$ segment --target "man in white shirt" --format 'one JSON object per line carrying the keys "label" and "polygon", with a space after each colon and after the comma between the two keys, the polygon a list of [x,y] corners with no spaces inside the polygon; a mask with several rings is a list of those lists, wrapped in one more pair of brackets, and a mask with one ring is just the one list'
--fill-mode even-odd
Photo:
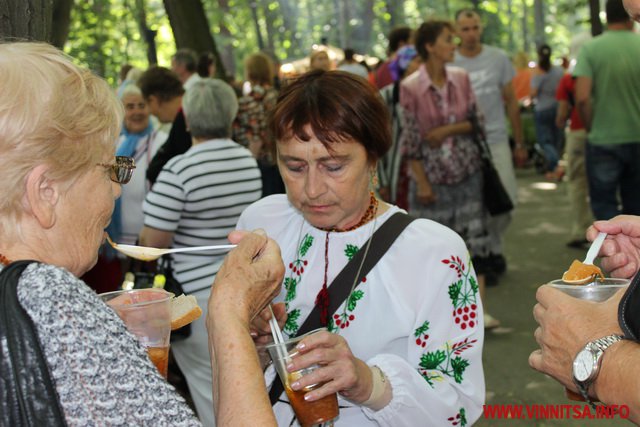
{"label": "man in white shirt", "polygon": [[[523,164],[527,157],[517,100],[511,82],[515,72],[507,55],[500,49],[481,43],[482,27],[480,17],[476,11],[469,9],[463,9],[456,13],[456,23],[460,44],[455,54],[454,65],[464,68],[469,74],[479,107],[484,115],[487,141],[490,148],[494,164],[506,189],[515,205],[517,197],[517,186],[513,164],[514,156],[517,164]],[[506,262],[503,255],[502,240],[507,228],[511,221],[511,213],[491,217],[489,224],[489,232],[491,236],[491,249],[488,264],[495,274],[486,276],[488,284],[495,282],[497,274],[502,274],[506,269]],[[505,111],[511,123],[515,146],[513,153],[509,144],[509,137],[505,117]]]}
{"label": "man in white shirt", "polygon": [[190,49],[179,49],[173,56],[171,60],[171,68],[176,74],[183,84],[185,90],[188,90],[196,82],[202,79],[197,72],[197,65],[198,59],[196,53]]}

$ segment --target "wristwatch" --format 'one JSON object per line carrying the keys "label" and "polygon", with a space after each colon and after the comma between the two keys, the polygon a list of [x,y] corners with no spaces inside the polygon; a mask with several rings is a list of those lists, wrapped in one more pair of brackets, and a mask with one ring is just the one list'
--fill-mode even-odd
{"label": "wristwatch", "polygon": [[586,344],[584,348],[578,352],[573,362],[573,380],[583,398],[593,406],[593,404],[589,398],[588,393],[589,386],[594,382],[598,375],[601,364],[604,351],[613,344],[623,339],[622,335],[610,335],[592,341]]}

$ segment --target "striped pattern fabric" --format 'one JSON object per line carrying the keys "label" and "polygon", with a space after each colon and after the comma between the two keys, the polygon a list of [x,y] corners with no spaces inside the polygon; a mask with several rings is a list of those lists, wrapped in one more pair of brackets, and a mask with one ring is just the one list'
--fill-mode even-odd
{"label": "striped pattern fabric", "polygon": [[[229,139],[218,139],[204,142],[196,145],[183,154],[175,157],[166,164],[144,202],[145,226],[174,233],[173,248],[221,244],[227,244],[227,234],[234,229],[240,215],[245,208],[260,198],[262,189],[260,172],[256,161],[247,149]],[[187,294],[209,287],[223,260],[225,252],[205,252],[179,253],[173,255],[175,275]]]}

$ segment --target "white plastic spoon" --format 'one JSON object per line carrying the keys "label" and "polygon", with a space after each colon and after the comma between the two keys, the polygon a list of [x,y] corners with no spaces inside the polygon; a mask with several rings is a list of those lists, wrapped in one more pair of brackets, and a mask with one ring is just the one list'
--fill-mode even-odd
{"label": "white plastic spoon", "polygon": [[115,244],[107,235],[107,240],[114,249],[130,257],[144,261],[152,261],[157,259],[166,254],[184,252],[214,250],[228,250],[236,247],[236,244],[189,247],[179,248],[157,248],[141,246],[120,244]]}
{"label": "white plastic spoon", "polygon": [[[593,265],[593,262],[597,256],[605,239],[608,233],[600,232],[596,238],[591,245],[589,249],[583,262],[583,264],[588,265]],[[563,274],[563,281],[569,284],[574,284],[579,285],[588,283],[594,280],[592,275],[586,278],[577,280],[566,280]]]}

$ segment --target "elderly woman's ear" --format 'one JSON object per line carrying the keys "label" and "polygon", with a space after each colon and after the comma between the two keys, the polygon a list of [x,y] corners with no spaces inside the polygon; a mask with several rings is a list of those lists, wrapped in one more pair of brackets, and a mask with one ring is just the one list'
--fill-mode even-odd
{"label": "elderly woman's ear", "polygon": [[23,201],[25,212],[35,219],[42,228],[46,229],[50,228],[54,225],[56,220],[55,216],[56,206],[60,197],[60,190],[59,186],[47,176],[48,168],[46,165],[38,165],[28,173],[26,181],[25,195]]}

